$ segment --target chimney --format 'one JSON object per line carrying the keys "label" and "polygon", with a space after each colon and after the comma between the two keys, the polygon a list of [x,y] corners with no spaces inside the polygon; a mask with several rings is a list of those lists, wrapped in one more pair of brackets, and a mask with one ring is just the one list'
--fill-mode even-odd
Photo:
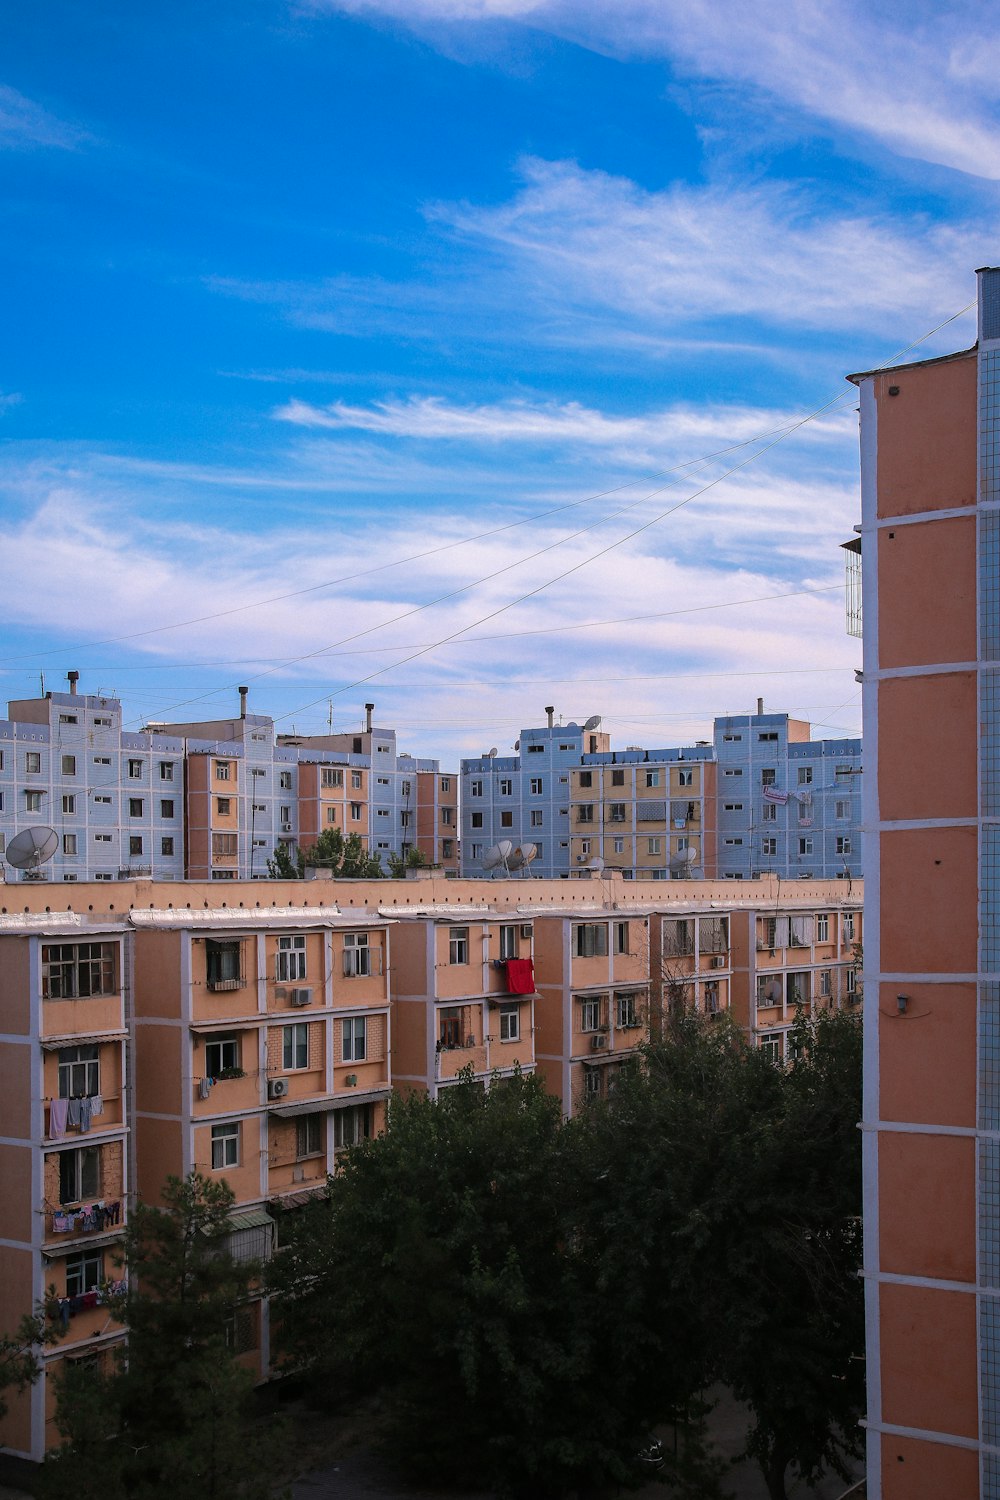
{"label": "chimney", "polygon": [[76,695],[77,691],[77,683],[79,679],[79,671],[72,670],[67,672],[67,677],[69,685],[69,691],[71,695]]}
{"label": "chimney", "polygon": [[758,697],[757,702],[757,716],[762,716],[764,712],[764,701],[762,697]]}
{"label": "chimney", "polygon": [[248,686],[243,685],[238,688],[240,699],[240,716],[241,720],[245,719],[247,715],[247,698],[249,689]]}
{"label": "chimney", "polygon": [[365,707],[366,713],[366,732],[370,734],[372,731],[372,715],[375,707],[375,703],[366,703]]}
{"label": "chimney", "polygon": [[553,726],[554,706],[546,706],[545,711],[547,718],[547,725],[550,730]]}

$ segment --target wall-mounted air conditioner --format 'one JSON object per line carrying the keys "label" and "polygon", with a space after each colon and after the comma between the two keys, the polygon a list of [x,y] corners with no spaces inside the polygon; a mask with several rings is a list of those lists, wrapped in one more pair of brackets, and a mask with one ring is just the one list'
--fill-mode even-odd
{"label": "wall-mounted air conditioner", "polygon": [[306,1006],[310,1004],[312,999],[312,988],[293,988],[290,993],[290,1002],[292,1006],[297,1008]]}
{"label": "wall-mounted air conditioner", "polygon": [[288,1094],[289,1090],[289,1083],[287,1079],[283,1078],[276,1078],[268,1081],[267,1090],[268,1098],[272,1100],[285,1098]]}
{"label": "wall-mounted air conditioner", "polygon": [[591,1046],[592,1050],[604,1050],[607,1046],[608,1038],[606,1034],[594,1034],[591,1039]]}

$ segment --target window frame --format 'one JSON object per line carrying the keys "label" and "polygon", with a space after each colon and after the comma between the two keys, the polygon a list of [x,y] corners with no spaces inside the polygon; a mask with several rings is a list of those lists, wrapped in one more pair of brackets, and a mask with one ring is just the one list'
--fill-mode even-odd
{"label": "window frame", "polygon": [[241,1121],[224,1121],[211,1125],[211,1171],[221,1171],[240,1165],[241,1151]]}
{"label": "window frame", "polygon": [[309,1022],[296,1022],[282,1025],[282,1072],[290,1072],[307,1070],[309,1066]]}

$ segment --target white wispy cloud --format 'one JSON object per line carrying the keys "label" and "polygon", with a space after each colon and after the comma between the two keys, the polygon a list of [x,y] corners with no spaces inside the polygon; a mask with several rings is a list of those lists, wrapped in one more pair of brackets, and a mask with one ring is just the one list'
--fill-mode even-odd
{"label": "white wispy cloud", "polygon": [[894,152],[985,178],[1000,178],[1000,138],[994,58],[1000,41],[1000,27],[989,8],[967,3],[932,5],[910,0],[893,8],[874,8],[852,0],[832,8],[818,0],[802,0],[780,11],[732,0],[567,0],[312,0],[311,9],[345,12],[365,17],[388,17],[415,28],[471,26],[500,20],[548,31],[597,50],[623,56],[663,57],[678,75],[709,82],[736,83],[828,127],[872,139]]}
{"label": "white wispy cloud", "polygon": [[49,147],[74,150],[90,138],[89,133],[78,126],[55,116],[39,104],[7,85],[0,85],[0,148]]}

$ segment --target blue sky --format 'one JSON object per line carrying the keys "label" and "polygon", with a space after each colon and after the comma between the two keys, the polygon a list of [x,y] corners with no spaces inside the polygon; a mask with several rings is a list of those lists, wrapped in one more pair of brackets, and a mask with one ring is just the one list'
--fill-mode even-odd
{"label": "blue sky", "polygon": [[[841,551],[858,514],[856,406],[843,374],[888,360],[974,300],[974,267],[998,261],[996,24],[986,6],[797,4],[786,14],[725,0],[252,0],[161,6],[37,2],[8,13],[0,83],[0,245],[5,305],[0,377],[0,551],[4,577],[0,697],[29,696],[79,668],[82,689],[119,694],[129,724],[232,712],[238,682],[250,683],[252,707],[301,732],[358,724],[368,699],[409,749],[447,761],[512,741],[551,702],[566,719],[602,713],[616,745],[684,743],[706,735],[713,715],[765,704],[811,719],[822,734],[859,732],[858,644],[844,635]],[[973,342],[969,311],[906,356],[920,357]]]}

